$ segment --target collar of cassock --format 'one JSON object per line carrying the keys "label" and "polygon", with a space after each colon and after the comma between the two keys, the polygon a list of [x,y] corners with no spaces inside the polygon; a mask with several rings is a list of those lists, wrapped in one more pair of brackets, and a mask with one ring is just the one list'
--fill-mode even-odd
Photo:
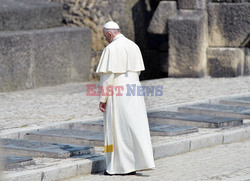
{"label": "collar of cassock", "polygon": [[125,37],[124,36],[123,34],[119,34],[115,36],[112,41],[114,41],[121,37]]}

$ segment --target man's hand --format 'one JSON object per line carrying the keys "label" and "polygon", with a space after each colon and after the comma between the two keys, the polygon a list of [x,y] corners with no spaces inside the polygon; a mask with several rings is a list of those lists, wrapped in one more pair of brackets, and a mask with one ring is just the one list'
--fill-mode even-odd
{"label": "man's hand", "polygon": [[100,102],[99,105],[99,109],[103,112],[105,112],[106,107],[106,103]]}

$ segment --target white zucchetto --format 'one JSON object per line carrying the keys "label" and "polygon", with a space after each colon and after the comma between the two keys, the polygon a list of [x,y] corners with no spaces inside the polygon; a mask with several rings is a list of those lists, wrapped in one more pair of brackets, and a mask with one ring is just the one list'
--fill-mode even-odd
{"label": "white zucchetto", "polygon": [[105,25],[104,23],[104,28],[107,29],[120,29],[118,24],[113,21],[111,21],[107,22]]}

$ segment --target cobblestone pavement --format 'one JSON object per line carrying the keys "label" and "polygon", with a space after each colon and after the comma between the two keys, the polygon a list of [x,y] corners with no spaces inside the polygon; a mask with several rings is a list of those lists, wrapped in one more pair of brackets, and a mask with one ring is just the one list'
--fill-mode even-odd
{"label": "cobblestone pavement", "polygon": [[202,149],[187,153],[161,159],[156,160],[156,169],[149,171],[139,172],[134,176],[105,176],[101,174],[82,176],[64,180],[65,181],[76,181],[89,180],[87,181],[96,180],[94,181],[109,180],[119,181],[124,180],[144,180],[157,181],[161,180],[182,181],[182,180],[186,181],[190,180],[194,181],[209,180],[229,180],[233,181],[246,180],[250,180],[250,140],[229,144],[228,144]]}
{"label": "cobblestone pavement", "polygon": [[[47,125],[64,121],[84,120],[90,118],[101,116],[102,114],[98,109],[98,97],[92,97],[86,96],[86,84],[91,82],[85,83],[73,83],[52,87],[45,87],[36,89],[12,92],[0,93],[0,132],[2,133],[11,130],[23,128],[25,129],[36,126]],[[163,86],[163,96],[146,96],[145,98],[148,111],[149,110],[161,108],[165,106],[169,106],[192,101],[198,101],[216,97],[233,95],[237,94],[250,93],[250,77],[237,77],[235,78],[219,78],[215,79],[211,78],[194,79],[190,78],[178,79],[169,78],[143,81],[142,84],[146,86],[155,86],[159,85]]]}
{"label": "cobblestone pavement", "polygon": [[[48,126],[52,123],[57,123],[79,121],[100,117],[102,114],[98,109],[98,97],[92,97],[86,96],[86,85],[91,81],[86,83],[72,83],[58,86],[11,92],[0,93],[0,136],[12,131],[20,131],[23,129],[29,129],[36,126]],[[120,179],[129,180],[137,179],[146,180],[158,180],[161,178],[172,180],[180,180],[185,177],[185,180],[219,180],[228,178],[249,178],[250,168],[249,141],[246,142],[223,145],[163,159],[156,161],[157,168],[156,170],[139,173],[136,177],[109,177],[116,180]],[[169,78],[144,81],[141,83],[146,86],[163,86],[163,96],[151,96],[145,97],[147,108],[149,111],[162,109],[184,103],[188,103],[192,101],[202,101],[219,97],[230,96],[244,94],[250,94],[250,77],[239,77],[235,78],[221,78],[215,79],[211,78],[195,79],[175,79]],[[163,142],[182,139],[184,137],[191,137],[206,134],[211,132],[224,131],[220,129],[199,129],[199,132],[191,135],[183,135],[169,138],[161,137],[152,137],[153,144],[160,144]],[[47,166],[66,161],[67,160],[43,159],[35,158],[38,164],[27,169],[48,167]],[[100,175],[90,175],[92,176],[82,177],[83,180],[96,179],[104,180],[108,178]],[[19,170],[9,172],[10,174]],[[248,119],[243,122],[250,122]]]}

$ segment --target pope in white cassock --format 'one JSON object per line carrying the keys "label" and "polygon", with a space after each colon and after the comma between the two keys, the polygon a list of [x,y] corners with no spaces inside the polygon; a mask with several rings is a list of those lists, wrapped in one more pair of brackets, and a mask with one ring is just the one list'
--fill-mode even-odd
{"label": "pope in white cassock", "polygon": [[96,72],[100,74],[100,86],[103,86],[103,91],[100,95],[100,101],[99,108],[104,114],[104,125],[105,143],[104,150],[106,154],[106,168],[105,175],[120,174],[136,174],[136,171],[150,169],[155,167],[150,136],[149,127],[146,110],[144,99],[144,96],[138,95],[136,88],[141,85],[139,81],[139,72],[144,70],[144,65],[141,53],[139,47],[132,41],[126,38],[120,31],[119,27],[116,23],[111,21],[105,24],[103,29],[103,33],[106,39],[110,44],[104,49],[98,66]]}

